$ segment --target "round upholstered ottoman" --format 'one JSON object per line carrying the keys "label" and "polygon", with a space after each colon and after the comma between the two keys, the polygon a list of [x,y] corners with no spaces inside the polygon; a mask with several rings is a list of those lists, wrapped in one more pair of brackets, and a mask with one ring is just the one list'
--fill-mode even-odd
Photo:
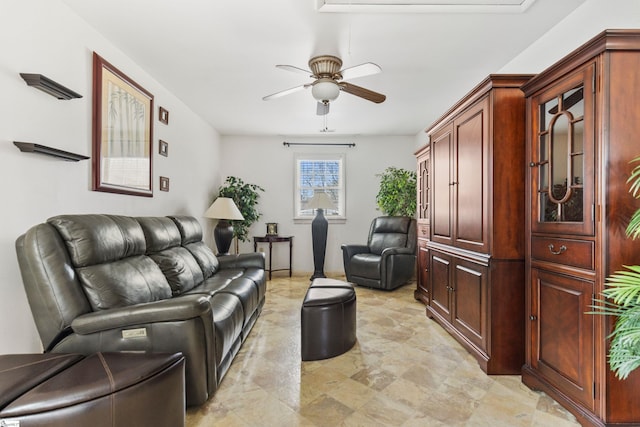
{"label": "round upholstered ottoman", "polygon": [[340,355],[352,348],[356,341],[356,295],[353,286],[348,283],[330,279],[315,279],[307,291],[301,307],[301,357],[303,361],[326,359]]}

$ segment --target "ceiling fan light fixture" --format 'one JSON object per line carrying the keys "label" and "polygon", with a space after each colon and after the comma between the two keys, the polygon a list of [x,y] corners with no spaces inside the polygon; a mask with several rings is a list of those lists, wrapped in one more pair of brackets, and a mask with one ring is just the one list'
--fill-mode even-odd
{"label": "ceiling fan light fixture", "polygon": [[317,101],[322,102],[329,102],[333,101],[339,97],[340,89],[336,82],[331,79],[319,79],[312,87],[312,95]]}

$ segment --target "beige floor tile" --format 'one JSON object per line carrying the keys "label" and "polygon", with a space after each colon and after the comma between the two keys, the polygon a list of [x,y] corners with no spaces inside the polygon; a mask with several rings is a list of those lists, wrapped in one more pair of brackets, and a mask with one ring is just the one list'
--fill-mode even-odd
{"label": "beige floor tile", "polygon": [[578,426],[575,418],[545,394],[532,391],[522,384],[519,376],[487,376],[482,372],[474,358],[434,321],[425,316],[425,307],[413,298],[414,282],[391,292],[357,287],[357,343],[349,352],[331,359],[305,362],[300,361],[300,305],[309,283],[306,277],[276,277],[268,283],[267,299],[261,315],[214,396],[201,407],[187,409],[187,427],[257,427],[284,426],[317,427],[352,426],[373,427],[380,426],[427,427]]}

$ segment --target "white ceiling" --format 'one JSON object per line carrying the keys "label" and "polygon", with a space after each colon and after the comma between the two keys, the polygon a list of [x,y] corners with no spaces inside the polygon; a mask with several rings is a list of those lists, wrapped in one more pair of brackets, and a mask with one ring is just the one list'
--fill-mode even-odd
{"label": "white ceiling", "polygon": [[[323,135],[320,131],[325,125],[324,118],[316,115],[316,103],[308,89],[280,98],[263,101],[262,96],[313,81],[305,76],[276,68],[275,64],[288,64],[307,69],[307,60],[316,55],[329,54],[341,57],[345,68],[372,61],[382,67],[383,73],[354,79],[352,83],[384,94],[388,97],[383,104],[376,104],[343,92],[332,104],[326,125],[335,132],[330,135],[415,135],[428,126],[456,101],[489,74],[494,73],[581,4],[585,0],[552,0],[488,1],[490,9],[479,9],[478,0],[452,1],[470,5],[424,12],[409,8],[409,12],[359,12],[358,5],[347,2],[348,13],[319,12],[323,0],[62,0],[71,8],[223,135]],[[525,3],[524,12],[509,12],[514,3]],[[506,4],[504,12],[496,6],[500,2]]]}

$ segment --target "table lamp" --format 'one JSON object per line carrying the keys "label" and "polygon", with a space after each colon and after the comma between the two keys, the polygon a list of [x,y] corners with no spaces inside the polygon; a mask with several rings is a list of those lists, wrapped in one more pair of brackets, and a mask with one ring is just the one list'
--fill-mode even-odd
{"label": "table lamp", "polygon": [[324,273],[324,266],[327,238],[328,222],[324,215],[324,209],[331,209],[335,207],[333,202],[328,194],[322,191],[316,191],[313,196],[309,201],[307,207],[312,209],[316,209],[316,215],[311,224],[312,234],[312,239],[314,263],[314,272],[310,279],[322,278],[326,277]]}
{"label": "table lamp", "polygon": [[207,218],[218,219],[218,222],[214,230],[214,237],[219,255],[229,255],[229,250],[233,237],[233,227],[229,220],[244,220],[244,218],[232,199],[224,197],[218,197],[203,215]]}

